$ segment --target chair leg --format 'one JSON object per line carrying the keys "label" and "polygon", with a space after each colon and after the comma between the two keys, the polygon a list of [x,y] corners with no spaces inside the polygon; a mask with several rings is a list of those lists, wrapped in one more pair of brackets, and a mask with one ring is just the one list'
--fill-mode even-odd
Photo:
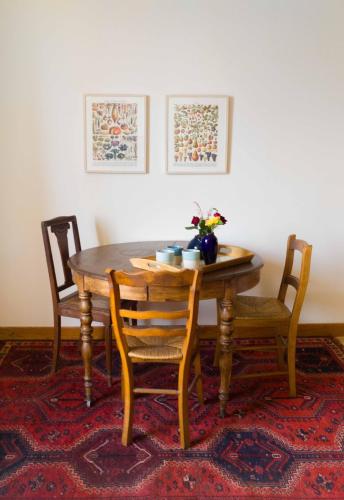
{"label": "chair leg", "polygon": [[105,339],[106,361],[106,365],[108,382],[108,386],[111,387],[112,383],[112,326],[110,325],[105,325]]}
{"label": "chair leg", "polygon": [[289,336],[288,347],[288,365],[289,387],[289,393],[290,397],[296,397],[296,339],[291,340]]}
{"label": "chair leg", "polygon": [[121,368],[121,397],[123,404],[124,402],[125,395],[124,388],[124,375],[123,368]]}
{"label": "chair leg", "polygon": [[215,353],[213,362],[213,366],[215,367],[219,367],[220,349],[220,345],[219,340],[217,337],[216,342]]}
{"label": "chair leg", "polygon": [[131,365],[128,367],[124,367],[123,370],[122,384],[124,385],[124,415],[122,437],[122,443],[125,447],[132,443],[132,432],[133,410],[134,395],[133,392],[133,378],[132,367]]}
{"label": "chair leg", "polygon": [[[219,367],[220,349],[219,335],[216,340],[216,345],[214,358],[213,362],[213,366],[215,367]],[[220,323],[220,302],[217,298],[216,304],[217,314],[217,325],[219,329]]]}
{"label": "chair leg", "polygon": [[52,368],[52,373],[54,373],[57,371],[57,367],[59,355],[61,339],[61,316],[54,314],[54,334],[53,347]]}
{"label": "chair leg", "polygon": [[277,349],[277,359],[278,367],[281,371],[282,370],[286,368],[286,359],[285,361],[286,349],[287,349],[278,333],[276,333],[275,336],[276,345],[281,348]]}
{"label": "chair leg", "polygon": [[188,388],[189,368],[185,366],[185,362],[182,362],[179,367],[178,388],[178,408],[179,420],[180,440],[181,448],[186,449],[190,447],[189,423],[188,418]]}
{"label": "chair leg", "polygon": [[204,404],[203,386],[202,381],[201,360],[199,350],[197,354],[195,357],[194,362],[194,366],[195,376],[197,377],[196,386],[198,400],[200,404]]}

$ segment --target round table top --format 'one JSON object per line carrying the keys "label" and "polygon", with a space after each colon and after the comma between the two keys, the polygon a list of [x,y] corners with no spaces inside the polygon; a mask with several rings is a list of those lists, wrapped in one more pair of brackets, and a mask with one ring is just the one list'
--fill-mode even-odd
{"label": "round table top", "polygon": [[[105,245],[83,250],[70,257],[69,261],[69,265],[72,270],[81,274],[89,276],[96,279],[106,280],[105,269],[110,268],[118,270],[134,270],[129,260],[131,257],[147,257],[155,254],[156,250],[160,248],[164,248],[168,245],[178,244],[186,249],[188,242],[184,241],[147,241],[145,242],[135,242]],[[208,272],[203,276],[203,281],[210,281],[222,279],[230,279],[251,273],[263,267],[262,259],[256,254],[250,262],[225,268]]]}

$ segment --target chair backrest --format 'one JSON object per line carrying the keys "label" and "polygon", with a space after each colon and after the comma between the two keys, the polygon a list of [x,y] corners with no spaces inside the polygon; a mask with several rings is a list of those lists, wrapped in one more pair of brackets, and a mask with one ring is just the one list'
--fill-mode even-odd
{"label": "chair backrest", "polygon": [[[292,311],[291,321],[297,325],[301,311],[309,279],[312,248],[313,247],[306,242],[296,238],[295,234],[289,236],[287,244],[287,249],[284,270],[278,295],[278,299],[283,302],[285,302],[288,286],[292,286],[296,291],[293,304]],[[301,253],[301,261],[300,270],[297,277],[292,274],[295,250]]]}
{"label": "chair backrest", "polygon": [[[55,305],[60,299],[58,293],[74,285],[70,268],[68,266],[69,253],[68,236],[68,232],[71,226],[73,231],[75,250],[77,252],[81,251],[80,240],[76,216],[65,216],[57,217],[53,219],[41,222],[42,233],[47,263],[53,302]],[[62,267],[64,276],[64,282],[60,285],[58,285],[57,280],[55,266],[51,248],[50,233],[55,234],[57,241],[60,254]]]}
{"label": "chair backrest", "polygon": [[[183,346],[183,360],[187,358],[193,345],[198,313],[199,294],[201,281],[201,272],[197,270],[184,270],[179,272],[159,271],[138,271],[130,273],[108,269],[107,271],[110,285],[110,306],[113,326],[119,351],[123,362],[128,362],[128,345],[125,336],[146,337],[162,336],[167,337],[186,337]],[[175,310],[166,307],[162,310],[148,310],[140,311],[121,308],[121,287],[125,287],[127,296],[128,288],[139,291],[136,296],[140,296],[142,301],[146,304],[150,302],[174,302],[187,301],[186,308]],[[140,320],[168,320],[171,324],[172,320],[186,319],[186,325],[178,325],[174,324],[164,325],[133,326],[124,321],[125,319]]]}

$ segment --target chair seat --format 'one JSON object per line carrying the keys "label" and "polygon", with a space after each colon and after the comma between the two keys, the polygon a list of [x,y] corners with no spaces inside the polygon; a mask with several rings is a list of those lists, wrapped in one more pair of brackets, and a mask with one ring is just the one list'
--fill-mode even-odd
{"label": "chair seat", "polygon": [[151,336],[144,337],[128,336],[126,337],[129,349],[128,356],[132,358],[166,361],[171,360],[178,360],[182,359],[182,348],[185,338],[186,337],[165,337],[159,336],[149,337]]}
{"label": "chair seat", "polygon": [[[110,317],[109,302],[108,298],[100,296],[94,295],[92,297],[92,315],[94,320],[103,322],[106,324],[110,324]],[[59,313],[67,316],[74,317],[78,317],[80,314],[80,304],[79,297],[77,292],[76,292],[61,299],[62,300],[58,303]]]}
{"label": "chair seat", "polygon": [[251,296],[242,296],[238,295],[235,305],[235,320],[258,319],[256,320],[287,321],[290,319],[291,313],[289,309],[281,302],[275,298],[271,298]]}

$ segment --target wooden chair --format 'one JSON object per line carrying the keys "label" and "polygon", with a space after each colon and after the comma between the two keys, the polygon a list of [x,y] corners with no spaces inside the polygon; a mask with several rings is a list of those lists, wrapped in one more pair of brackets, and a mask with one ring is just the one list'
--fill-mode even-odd
{"label": "wooden chair", "polygon": [[[271,337],[275,340],[275,344],[237,346],[233,345],[232,351],[258,350],[262,351],[277,350],[278,371],[263,372],[238,375],[231,378],[247,378],[259,376],[275,376],[287,374],[289,379],[289,393],[291,397],[296,397],[296,380],[295,371],[296,343],[298,323],[309,279],[312,246],[302,240],[296,239],[296,235],[290,235],[288,239],[285,265],[277,298],[272,298],[238,295],[235,302],[234,338],[240,338],[240,327],[251,328],[255,338],[267,338]],[[292,274],[295,250],[301,253],[301,264],[298,276]],[[289,285],[296,290],[291,310],[285,305],[286,295]],[[220,349],[219,342],[217,342],[214,365],[218,364]],[[248,337],[251,333],[247,333],[244,337]]]}
{"label": "wooden chair", "polygon": [[[124,419],[122,437],[122,444],[126,446],[132,442],[133,399],[135,394],[174,394],[178,396],[178,406],[180,437],[181,448],[186,448],[190,446],[187,403],[188,399],[188,382],[191,362],[194,366],[195,377],[191,385],[190,390],[196,385],[199,402],[203,404],[203,398],[201,374],[201,366],[196,329],[199,295],[201,276],[199,271],[185,270],[179,272],[159,271],[139,271],[131,273],[111,270],[107,270],[110,284],[110,303],[113,327],[122,363],[122,397],[124,401]],[[173,363],[179,365],[178,389],[162,389],[134,387],[133,376],[133,363],[147,363]],[[120,289],[123,285],[128,292],[128,287],[132,287],[134,299],[151,302],[178,302],[187,300],[187,307],[179,310],[155,310],[135,311],[121,308],[120,301]],[[169,321],[168,325],[147,324],[136,326],[128,325],[123,322],[127,319],[142,320],[158,320]],[[186,325],[175,325],[172,320],[185,319]]]}
{"label": "wooden chair", "polygon": [[[81,251],[81,246],[76,216],[61,216],[41,223],[44,244],[49,276],[53,304],[54,322],[54,333],[53,352],[52,371],[56,373],[60,347],[61,337],[61,316],[76,318],[80,318],[80,308],[78,294],[79,293],[75,292],[61,298],[59,293],[68,289],[74,285],[72,278],[72,274],[67,262],[69,258],[68,232],[72,225],[75,249],[75,253]],[[100,296],[92,296],[92,315],[94,320],[103,323],[105,328],[106,364],[108,376],[108,385],[111,386],[112,354],[112,342],[111,319],[108,299]],[[57,285],[57,280],[50,238],[51,232],[56,236],[61,259],[64,281],[61,285]]]}

